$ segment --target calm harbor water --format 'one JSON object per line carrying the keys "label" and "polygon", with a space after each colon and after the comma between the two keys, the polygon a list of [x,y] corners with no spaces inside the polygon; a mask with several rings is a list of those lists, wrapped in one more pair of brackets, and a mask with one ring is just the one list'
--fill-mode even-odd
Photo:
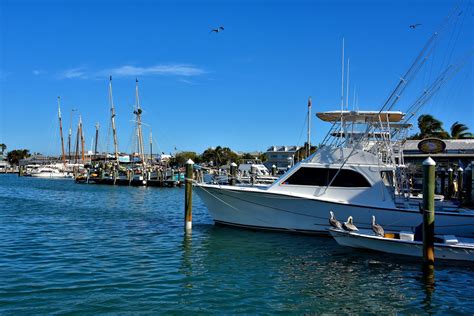
{"label": "calm harbor water", "polygon": [[185,313],[189,312],[214,313],[231,312],[254,313],[430,313],[474,313],[474,267],[458,265],[436,265],[434,287],[426,286],[419,261],[367,252],[358,252],[337,246],[333,239],[280,233],[257,232],[214,226],[198,196],[194,197],[194,227],[190,238],[183,235],[183,189],[168,189],[80,185],[68,180],[47,180],[18,177],[14,175],[0,175],[0,314],[41,314],[77,312],[83,314],[136,312],[141,313]]}

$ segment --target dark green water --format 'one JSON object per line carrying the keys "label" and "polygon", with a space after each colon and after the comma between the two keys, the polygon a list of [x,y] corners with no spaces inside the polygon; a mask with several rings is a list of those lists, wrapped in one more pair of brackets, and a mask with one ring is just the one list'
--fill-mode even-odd
{"label": "dark green water", "polygon": [[186,314],[190,312],[213,313],[359,313],[401,313],[472,314],[474,310],[474,267],[436,265],[434,288],[426,286],[419,261],[395,256],[359,252],[339,247],[332,239],[277,233],[255,232],[214,226],[198,196],[194,197],[194,225],[191,237],[186,238],[183,233],[183,189],[166,189],[80,185],[67,180],[46,180],[0,175],[0,314],[34,314],[71,313],[86,314],[109,313],[155,313]]}

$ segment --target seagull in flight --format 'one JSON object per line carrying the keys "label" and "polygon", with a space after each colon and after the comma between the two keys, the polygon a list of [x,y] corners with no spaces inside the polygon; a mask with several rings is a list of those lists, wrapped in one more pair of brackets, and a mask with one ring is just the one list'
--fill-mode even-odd
{"label": "seagull in flight", "polygon": [[419,23],[415,23],[417,24],[413,24],[409,26],[410,28],[415,29],[417,27],[423,25]]}
{"label": "seagull in flight", "polygon": [[222,26],[218,26],[220,27],[211,30],[210,33],[214,32],[216,33],[220,33],[218,32],[224,31],[224,27]]}

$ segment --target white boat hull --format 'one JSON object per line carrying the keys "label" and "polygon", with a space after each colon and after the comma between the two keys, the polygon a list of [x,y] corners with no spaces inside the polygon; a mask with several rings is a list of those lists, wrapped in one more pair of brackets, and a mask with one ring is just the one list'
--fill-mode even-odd
{"label": "white boat hull", "polygon": [[36,178],[53,179],[73,179],[73,176],[68,174],[58,173],[33,173],[29,176]]}
{"label": "white boat hull", "polygon": [[[330,233],[339,245],[355,248],[366,249],[388,253],[418,257],[422,257],[423,253],[423,243],[419,241],[408,241],[397,239],[393,239],[370,235],[365,233],[349,232],[331,229]],[[474,261],[474,244],[461,243],[453,245],[435,243],[435,258],[438,259],[455,260],[470,261]]]}
{"label": "white boat hull", "polygon": [[[328,220],[329,216],[329,211],[333,211],[340,221],[352,216],[357,227],[367,229],[371,227],[372,214],[376,216],[377,222],[387,230],[398,231],[412,231],[421,223],[422,219],[418,210],[400,209],[395,209],[355,205],[331,201],[327,201],[316,198],[312,199],[282,194],[267,192],[257,189],[251,190],[240,190],[235,187],[198,184],[194,188],[206,205],[212,218],[216,223],[229,225],[240,226],[257,229],[281,230],[306,233],[327,234],[329,226]],[[437,212],[435,218],[436,224],[435,229],[437,234],[452,235],[468,237],[474,237],[474,212]]]}

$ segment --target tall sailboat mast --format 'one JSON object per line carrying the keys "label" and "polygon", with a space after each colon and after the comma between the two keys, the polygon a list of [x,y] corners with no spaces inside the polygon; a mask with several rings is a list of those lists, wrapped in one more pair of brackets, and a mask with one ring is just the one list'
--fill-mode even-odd
{"label": "tall sailboat mast", "polygon": [[72,160],[71,149],[72,133],[72,129],[73,113],[75,110],[76,109],[71,109],[70,118],[70,124],[68,134],[68,157],[70,161]]}
{"label": "tall sailboat mast", "polygon": [[152,133],[150,130],[150,164],[154,163],[153,162],[153,142]]}
{"label": "tall sailboat mast", "polygon": [[111,108],[111,123],[113,132],[114,148],[114,153],[117,164],[119,163],[119,156],[118,149],[117,136],[115,122],[115,110],[113,101],[112,86],[112,76],[110,76],[109,83],[109,100]]}
{"label": "tall sailboat mast", "polygon": [[85,163],[85,142],[84,138],[83,129],[82,117],[80,117],[79,123],[80,129],[79,127],[80,131],[81,147],[81,155],[82,163]]}
{"label": "tall sailboat mast", "polygon": [[62,160],[64,164],[66,162],[65,155],[64,143],[62,127],[62,120],[60,106],[60,98],[58,95],[58,115],[60,131],[61,144],[62,156]]}
{"label": "tall sailboat mast", "polygon": [[70,126],[68,133],[68,157],[70,161],[71,159],[71,141],[72,133],[72,129]]}
{"label": "tall sailboat mast", "polygon": [[136,114],[137,132],[138,144],[139,154],[142,161],[143,166],[145,166],[146,162],[145,163],[144,148],[143,137],[141,124],[141,117],[142,111],[139,100],[138,81],[138,79],[136,79],[136,109],[134,112],[135,116]]}
{"label": "tall sailboat mast", "polygon": [[76,136],[75,153],[75,164],[79,163],[78,162],[79,145],[80,135],[80,123],[78,123]]}
{"label": "tall sailboat mast", "polygon": [[97,122],[95,126],[96,127],[95,140],[94,153],[93,153],[95,157],[98,153],[98,146],[99,130],[100,126],[98,122]]}

